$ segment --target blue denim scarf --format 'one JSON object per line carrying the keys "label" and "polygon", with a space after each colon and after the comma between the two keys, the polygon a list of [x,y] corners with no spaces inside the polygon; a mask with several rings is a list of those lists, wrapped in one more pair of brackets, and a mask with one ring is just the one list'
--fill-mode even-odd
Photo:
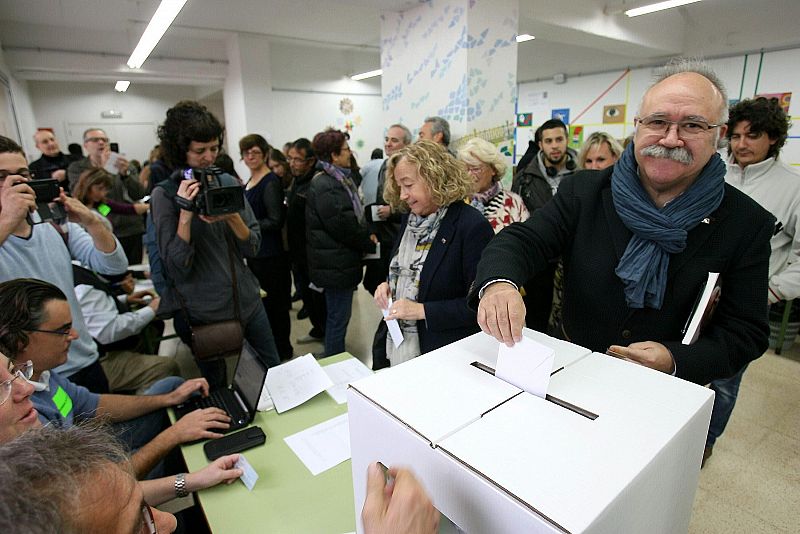
{"label": "blue denim scarf", "polygon": [[634,146],[632,142],[624,152],[614,168],[611,179],[612,195],[615,209],[625,225],[633,234],[614,273],[623,281],[627,305],[631,308],[661,308],[665,292],[670,255],[680,253],[685,249],[688,232],[719,207],[724,195],[726,166],[718,154],[715,153],[689,188],[662,208],[658,209],[642,186],[638,172],[638,166],[634,156]]}

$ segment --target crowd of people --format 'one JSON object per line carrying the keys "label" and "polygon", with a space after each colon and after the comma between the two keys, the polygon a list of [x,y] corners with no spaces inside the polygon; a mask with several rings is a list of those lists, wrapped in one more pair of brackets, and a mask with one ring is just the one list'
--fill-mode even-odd
{"label": "crowd of people", "polygon": [[[83,134],[87,158],[63,155],[52,132],[41,130],[34,137],[43,157],[29,165],[20,145],[0,137],[0,444],[0,526],[29,516],[25,523],[63,531],[89,531],[93,521],[116,521],[139,528],[152,523],[161,531],[173,531],[176,519],[151,508],[173,496],[237,479],[236,455],[223,457],[197,473],[182,473],[170,452],[182,443],[219,437],[230,421],[220,409],[197,410],[170,426],[163,409],[227,383],[225,357],[249,343],[266,369],[294,357],[294,345],[321,341],[324,356],[344,352],[354,293],[361,283],[386,315],[375,330],[372,359],[375,369],[399,364],[482,330],[510,346],[521,339],[523,325],[715,389],[716,397],[704,462],[730,416],[744,369],[767,349],[768,309],[800,296],[798,273],[800,178],[780,157],[790,121],[777,103],[763,98],[741,101],[729,110],[724,86],[706,66],[685,61],[670,64],[644,95],[635,120],[635,133],[624,145],[604,132],[594,132],[577,151],[569,147],[568,127],[557,118],[544,122],[507,188],[507,161],[494,144],[475,137],[452,149],[449,123],[442,117],[425,118],[415,143],[408,125],[388,125],[382,152],[361,168],[351,150],[348,133],[329,128],[274,149],[260,134],[249,134],[238,141],[239,155],[251,174],[242,181],[221,152],[224,130],[218,119],[199,103],[183,100],[170,109],[158,131],[159,142],[141,172],[113,151],[104,130],[92,127]],[[378,466],[371,466],[363,519],[368,533],[404,522],[412,532],[430,532],[439,522],[432,503],[410,471],[393,469],[395,491],[386,493]],[[713,316],[692,345],[681,344],[682,330],[709,272],[718,272],[725,288]],[[157,355],[164,319],[172,320],[177,334],[191,349],[203,378],[184,380],[172,358]],[[39,209],[31,180],[56,179],[66,219],[34,223],[30,215]],[[129,265],[143,261],[145,245],[156,293],[135,291]],[[309,333],[292,338],[289,313],[293,299],[303,301],[299,317],[310,321]],[[387,334],[386,320],[397,320],[405,340],[396,346]],[[212,351],[201,341],[222,331],[225,345]],[[102,511],[86,504],[107,495],[115,496]],[[727,161],[719,152],[727,140]]]}

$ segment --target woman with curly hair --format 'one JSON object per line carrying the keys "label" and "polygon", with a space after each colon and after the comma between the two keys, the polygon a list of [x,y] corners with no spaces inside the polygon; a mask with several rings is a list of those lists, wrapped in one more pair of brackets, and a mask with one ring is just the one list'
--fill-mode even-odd
{"label": "woman with curly hair", "polygon": [[481,214],[465,202],[474,189],[474,180],[467,172],[463,163],[455,159],[441,146],[434,142],[422,140],[399,151],[389,158],[384,196],[394,211],[408,212],[402,217],[401,231],[393,251],[388,281],[377,287],[374,298],[379,308],[388,310],[387,320],[398,319],[405,340],[396,348],[389,337],[386,345],[388,360],[395,365],[478,332],[476,312],[468,307],[466,297],[474,277],[482,251],[494,234],[491,226]]}
{"label": "woman with curly hair", "polygon": [[[201,185],[195,177],[193,170],[210,168],[218,156],[223,137],[223,127],[214,115],[198,102],[182,101],[168,110],[165,121],[159,128],[159,137],[165,161],[174,171],[171,177],[154,187],[151,203],[159,253],[168,284],[162,303],[162,311],[175,312],[174,325],[177,335],[191,347],[192,328],[237,319],[241,324],[244,338],[254,350],[266,369],[280,363],[268,318],[259,296],[259,282],[242,260],[258,255],[262,232],[250,206],[246,201],[241,211],[220,215],[203,215],[191,207],[200,193]],[[224,361],[199,361],[198,366],[211,385],[227,385]],[[222,186],[240,185],[231,175],[221,174],[214,177]]]}

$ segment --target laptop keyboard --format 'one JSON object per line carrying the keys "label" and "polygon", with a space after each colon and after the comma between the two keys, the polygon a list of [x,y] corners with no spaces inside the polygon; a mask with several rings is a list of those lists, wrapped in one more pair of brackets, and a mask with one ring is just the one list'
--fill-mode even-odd
{"label": "laptop keyboard", "polygon": [[217,407],[227,412],[235,420],[246,418],[241,407],[230,390],[218,389],[210,392],[208,397],[194,399],[198,408]]}

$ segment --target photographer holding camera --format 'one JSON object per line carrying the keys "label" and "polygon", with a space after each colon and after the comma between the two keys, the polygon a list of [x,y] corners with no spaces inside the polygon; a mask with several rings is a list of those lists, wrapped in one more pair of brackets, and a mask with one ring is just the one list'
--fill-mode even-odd
{"label": "photographer holding camera", "polygon": [[[167,111],[166,121],[159,128],[159,136],[165,161],[175,170],[171,178],[155,187],[152,194],[151,207],[159,249],[169,289],[162,299],[162,311],[176,311],[174,318],[175,331],[191,347],[202,373],[212,385],[225,385],[224,359],[204,359],[221,355],[206,354],[209,343],[201,341],[201,334],[216,329],[214,341],[218,340],[220,332],[238,322],[241,327],[239,331],[257,353],[266,368],[277,365],[279,360],[270,325],[259,295],[259,283],[243,262],[243,257],[254,257],[259,249],[261,238],[259,227],[251,209],[244,201],[243,190],[231,176],[211,167],[218,154],[223,132],[221,124],[204,106],[192,101],[182,101]],[[221,338],[226,341],[238,334],[234,332]]]}
{"label": "photographer holding camera", "polygon": [[[79,337],[69,344],[67,361],[56,368],[60,374],[96,393],[107,393],[117,388],[112,376],[111,383],[98,362],[99,354],[95,344],[86,328],[80,306],[75,295],[71,261],[76,260],[90,269],[105,274],[122,272],[127,269],[128,263],[122,247],[96,214],[76,199],[67,196],[55,186],[55,193],[51,188],[39,189],[44,180],[32,181],[23,150],[17,143],[0,135],[0,282],[26,277],[33,277],[47,281],[57,286],[66,294],[73,320],[71,325]],[[40,218],[44,212],[52,214],[57,208],[65,212],[69,222],[61,225],[59,231],[52,223],[32,224],[34,217]],[[66,334],[59,332],[36,333],[47,337],[54,342],[63,342]],[[139,364],[139,360],[131,359],[125,363],[136,368]]]}

